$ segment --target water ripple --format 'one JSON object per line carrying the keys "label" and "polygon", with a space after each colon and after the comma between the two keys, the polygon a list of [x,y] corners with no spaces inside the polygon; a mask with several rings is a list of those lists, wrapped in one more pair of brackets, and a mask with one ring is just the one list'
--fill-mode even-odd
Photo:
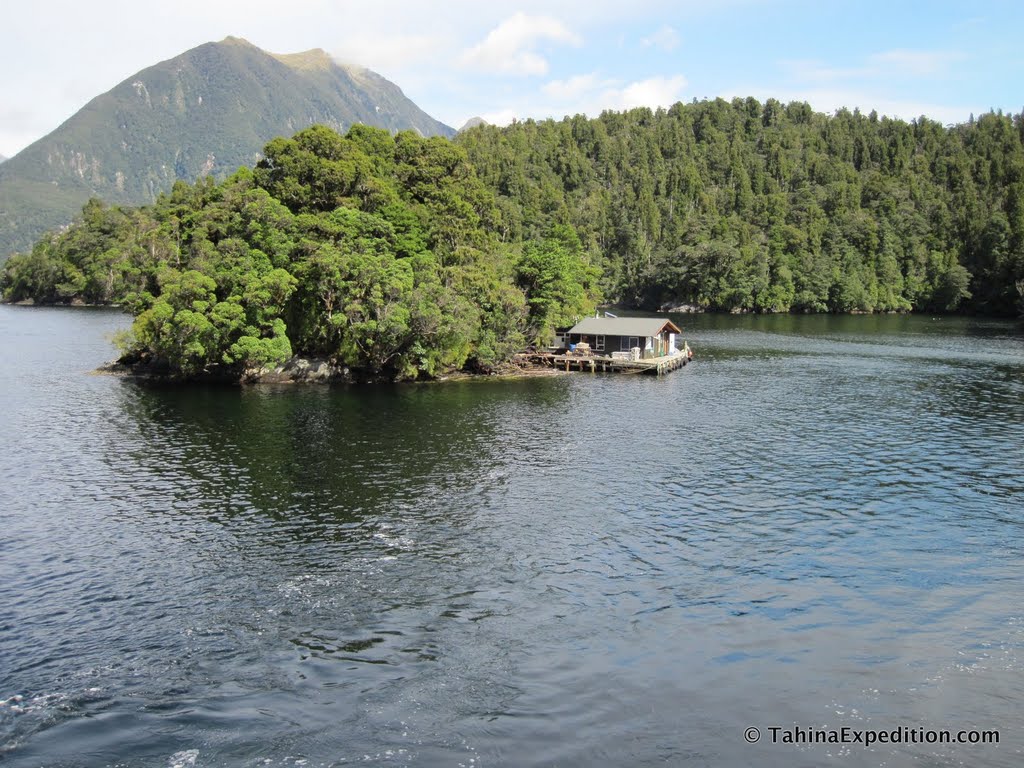
{"label": "water ripple", "polygon": [[[337,765],[358,761],[402,765],[905,765],[1016,766],[1022,758],[1016,704],[1024,694],[1019,564],[1024,542],[1024,345],[1014,325],[906,318],[700,318],[697,364],[664,379],[587,375],[538,380],[361,389],[151,389],[85,373],[110,354],[104,336],[124,323],[120,315],[0,308],[0,334],[17,364],[1,369],[0,492],[0,760],[11,765]],[[1001,746],[846,749],[744,744],[745,726],[1001,728]]]}

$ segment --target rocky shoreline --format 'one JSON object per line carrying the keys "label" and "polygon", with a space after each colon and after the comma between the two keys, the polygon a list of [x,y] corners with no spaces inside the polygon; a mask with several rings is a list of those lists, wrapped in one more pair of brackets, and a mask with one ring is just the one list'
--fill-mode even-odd
{"label": "rocky shoreline", "polygon": [[[185,376],[166,367],[155,366],[146,361],[127,361],[122,358],[99,367],[95,373],[130,378],[140,382],[159,384],[180,384],[199,383],[250,386],[254,385],[357,384],[392,383],[389,378],[360,376],[350,368],[327,359],[294,356],[280,366],[239,371],[206,372],[195,376]],[[491,372],[473,372],[459,371],[411,383],[530,378],[564,375],[564,371],[539,366],[521,365],[510,362]]]}

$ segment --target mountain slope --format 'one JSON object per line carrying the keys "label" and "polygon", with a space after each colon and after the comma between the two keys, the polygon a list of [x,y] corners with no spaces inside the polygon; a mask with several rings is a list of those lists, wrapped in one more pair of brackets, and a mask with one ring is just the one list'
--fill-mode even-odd
{"label": "mountain slope", "polygon": [[59,128],[0,165],[0,261],[16,250],[26,250],[43,231],[67,224],[91,195],[109,202],[139,204],[149,202],[180,178],[191,182],[203,175],[225,176],[244,164],[253,165],[266,141],[278,135],[290,135],[313,123],[323,123],[341,131],[358,122],[393,130],[412,129],[424,135],[454,135],[454,130],[425,114],[392,83],[372,71],[341,65],[320,50],[288,55],[272,55],[243,40],[229,37],[219,43],[207,43],[138,73],[94,99]]}
{"label": "mountain slope", "polygon": [[475,116],[466,121],[456,133],[460,134],[472,128],[480,126],[485,126],[490,125],[484,119],[478,116]]}

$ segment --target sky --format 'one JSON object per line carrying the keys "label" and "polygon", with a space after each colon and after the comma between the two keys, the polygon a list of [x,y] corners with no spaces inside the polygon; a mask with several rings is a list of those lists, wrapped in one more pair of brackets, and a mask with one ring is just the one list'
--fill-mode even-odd
{"label": "sky", "polygon": [[142,69],[201,44],[237,35],[272,53],[291,53],[320,47],[342,61],[367,66],[393,81],[424,111],[456,128],[475,115],[496,123],[645,106],[656,107],[722,96],[806,101],[816,110],[829,113],[843,107],[909,119],[923,115],[950,124],[993,109],[1017,113],[1024,107],[1024,47],[1018,41],[1024,29],[1024,3],[987,1],[932,2],[815,0],[596,0],[400,2],[396,0],[178,0],[164,4],[131,0],[36,0],[5,4],[0,15],[0,155],[11,156],[51,131],[92,99]]}

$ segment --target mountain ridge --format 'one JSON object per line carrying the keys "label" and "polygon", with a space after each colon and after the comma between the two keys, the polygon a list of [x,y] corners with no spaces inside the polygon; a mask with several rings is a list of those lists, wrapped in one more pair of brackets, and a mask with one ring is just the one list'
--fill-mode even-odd
{"label": "mountain ridge", "polygon": [[475,116],[470,118],[458,129],[457,134],[460,134],[466,131],[479,126],[489,126],[489,123],[481,117]]}
{"label": "mountain ridge", "polygon": [[241,38],[229,37],[221,41],[206,43],[139,71],[92,100],[52,132],[0,165],[0,261],[16,250],[26,250],[42,232],[68,224],[91,196],[113,204],[147,204],[179,179],[191,182],[207,174],[221,179],[243,165],[254,165],[267,141],[319,122],[341,131],[359,122],[396,131],[410,129],[424,135],[454,136],[455,130],[424,113],[393,83],[373,71],[339,63],[321,49],[292,54],[271,54]]}

